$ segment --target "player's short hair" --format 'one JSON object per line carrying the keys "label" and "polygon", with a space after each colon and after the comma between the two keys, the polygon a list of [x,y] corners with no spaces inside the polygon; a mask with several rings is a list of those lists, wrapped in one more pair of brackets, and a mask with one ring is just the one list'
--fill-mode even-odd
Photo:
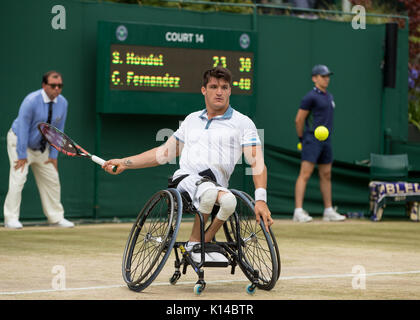
{"label": "player's short hair", "polygon": [[231,71],[226,68],[220,67],[222,66],[218,66],[216,67],[208,70],[204,72],[203,77],[203,87],[206,87],[210,79],[210,78],[223,79],[230,84],[231,84],[232,76]]}
{"label": "player's short hair", "polygon": [[60,76],[61,80],[63,78],[61,74],[62,73],[60,73],[56,71],[52,70],[50,71],[49,71],[45,73],[44,74],[42,78],[42,83],[47,84],[48,84],[48,79],[51,75],[54,78],[59,78]]}

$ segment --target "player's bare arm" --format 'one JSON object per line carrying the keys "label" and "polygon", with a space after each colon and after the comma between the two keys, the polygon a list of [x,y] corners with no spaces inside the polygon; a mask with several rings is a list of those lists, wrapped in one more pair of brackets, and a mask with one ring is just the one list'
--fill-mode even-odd
{"label": "player's bare arm", "polygon": [[[244,154],[247,161],[250,164],[252,171],[254,185],[256,190],[260,188],[266,190],[267,186],[267,169],[265,165],[261,146],[249,146],[244,148]],[[275,223],[271,217],[271,213],[266,202],[262,200],[256,200],[254,209],[257,221],[259,224],[261,217],[264,224],[267,232],[269,232],[268,227]]]}
{"label": "player's bare arm", "polygon": [[[172,135],[164,144],[158,147],[149,150],[139,154],[124,158],[120,159],[112,159],[105,162],[103,169],[109,173],[114,174],[119,174],[128,169],[136,169],[152,167],[165,164],[169,162],[176,157],[180,155],[182,151],[183,143],[178,140]],[[115,172],[112,171],[112,166],[116,166],[117,168]]]}
{"label": "player's bare arm", "polygon": [[296,132],[298,137],[302,137],[304,132],[305,120],[307,117],[309,113],[309,110],[307,110],[299,109],[296,116],[295,120]]}

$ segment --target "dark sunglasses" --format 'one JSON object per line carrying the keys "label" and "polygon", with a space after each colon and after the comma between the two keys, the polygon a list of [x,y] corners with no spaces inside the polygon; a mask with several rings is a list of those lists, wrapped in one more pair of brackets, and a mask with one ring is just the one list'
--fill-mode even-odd
{"label": "dark sunglasses", "polygon": [[55,89],[57,86],[60,90],[61,89],[63,88],[63,84],[46,84],[48,85],[53,89]]}

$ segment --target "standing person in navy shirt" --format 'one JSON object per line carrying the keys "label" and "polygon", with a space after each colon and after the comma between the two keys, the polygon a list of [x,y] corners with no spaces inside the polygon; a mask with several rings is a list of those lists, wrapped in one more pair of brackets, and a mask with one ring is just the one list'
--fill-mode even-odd
{"label": "standing person in navy shirt", "polygon": [[55,71],[50,71],[44,74],[42,81],[42,89],[38,90],[27,95],[21,104],[18,115],[7,135],[7,148],[10,164],[9,189],[5,199],[4,208],[4,224],[6,228],[17,229],[23,228],[19,220],[22,190],[26,181],[29,166],[31,166],[39,191],[43,210],[50,224],[60,227],[74,227],[73,223],[64,218],[64,211],[61,201],[61,190],[58,172],[57,161],[58,151],[48,145],[37,128],[39,122],[48,122],[63,131],[67,115],[68,101],[61,95],[63,83],[61,74]]}
{"label": "standing person in navy shirt", "polygon": [[[333,158],[331,139],[333,132],[333,116],[335,105],[332,95],[327,90],[330,81],[330,77],[333,73],[324,65],[315,65],[312,70],[312,80],[315,85],[313,89],[303,97],[302,101],[295,120],[297,134],[302,147],[300,172],[295,185],[295,206],[293,220],[299,222],[308,222],[312,221],[312,217],[303,209],[303,201],[307,183],[311,176],[316,164],[318,167],[320,182],[320,188],[323,199],[324,206],[323,221],[342,221],[346,218],[334,210],[332,206],[331,177],[331,173]],[[321,125],[327,127],[329,134],[328,138],[323,141],[317,140],[314,135],[314,130]]]}

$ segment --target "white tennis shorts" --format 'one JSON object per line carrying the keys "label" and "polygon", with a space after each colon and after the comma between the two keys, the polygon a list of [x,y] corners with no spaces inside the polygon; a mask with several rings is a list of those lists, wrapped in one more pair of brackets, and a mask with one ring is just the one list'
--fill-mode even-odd
{"label": "white tennis shorts", "polygon": [[[203,178],[200,175],[196,174],[191,174],[185,178],[178,184],[177,189],[178,191],[183,192],[188,192],[192,200],[194,207],[197,208],[199,207],[199,200],[201,196],[205,191],[206,191],[213,187],[209,185],[206,187],[197,188],[199,187],[195,184]],[[214,185],[214,186],[218,191],[222,191],[230,193],[229,189],[226,188],[221,186]]]}

